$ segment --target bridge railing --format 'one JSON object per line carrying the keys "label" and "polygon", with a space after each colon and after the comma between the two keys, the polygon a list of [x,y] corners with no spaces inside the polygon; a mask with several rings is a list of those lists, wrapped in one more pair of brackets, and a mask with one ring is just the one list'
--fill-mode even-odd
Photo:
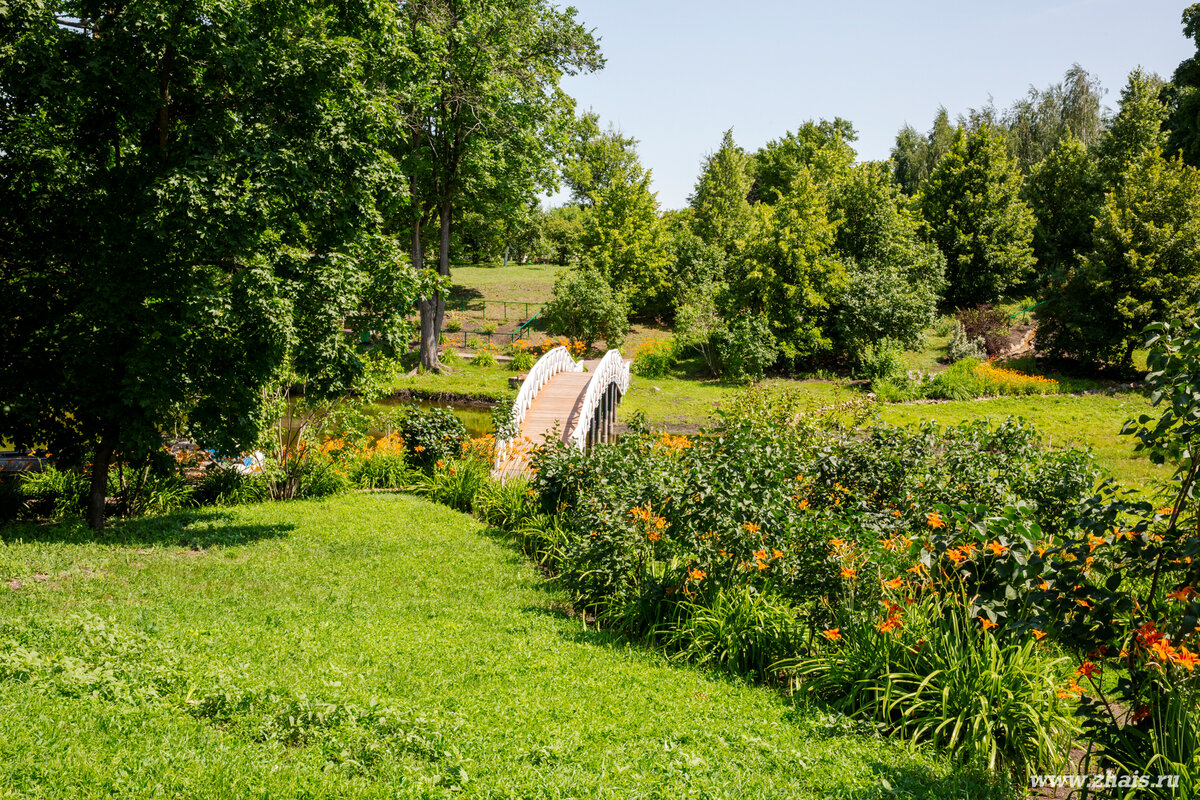
{"label": "bridge railing", "polygon": [[[562,372],[582,372],[584,368],[582,362],[576,362],[566,347],[558,346],[543,354],[530,370],[520,389],[511,411],[512,427],[519,431],[527,413],[538,392],[556,375]],[[495,447],[495,468],[498,470],[511,453],[515,439],[497,439]]]}
{"label": "bridge railing", "polygon": [[571,445],[581,450],[586,449],[587,439],[592,420],[610,385],[616,385],[622,396],[627,392],[630,380],[630,366],[617,349],[608,351],[596,367],[586,389],[583,404],[580,410],[577,423],[569,438]]}

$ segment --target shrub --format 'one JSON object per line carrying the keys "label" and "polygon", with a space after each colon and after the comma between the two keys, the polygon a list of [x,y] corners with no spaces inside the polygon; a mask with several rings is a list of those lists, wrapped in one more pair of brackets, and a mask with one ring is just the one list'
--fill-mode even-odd
{"label": "shrub", "polygon": [[514,352],[508,366],[509,370],[515,372],[527,372],[532,369],[536,361],[532,353],[522,350]]}
{"label": "shrub", "polygon": [[987,354],[994,355],[1000,352],[1011,329],[1008,318],[1001,309],[989,304],[984,304],[972,309],[963,310],[956,313],[956,318],[963,327],[967,340],[974,342],[981,339]]}
{"label": "shrub", "polygon": [[20,480],[20,489],[28,507],[38,513],[60,518],[79,513],[85,507],[89,486],[89,477],[83,473],[47,467],[42,472],[28,472],[23,474]]}
{"label": "shrub", "polygon": [[450,411],[442,408],[422,408],[415,406],[402,406],[396,411],[395,421],[399,432],[409,453],[412,464],[420,468],[427,468],[437,462],[457,458],[468,438],[465,426],[461,420]]}
{"label": "shrub", "polygon": [[346,492],[351,486],[349,478],[331,462],[315,459],[309,459],[304,462],[299,474],[299,487],[295,498],[317,498],[331,496]]}
{"label": "shrub", "polygon": [[514,531],[529,521],[535,516],[537,508],[536,493],[531,490],[528,481],[520,478],[512,478],[504,482],[487,480],[478,488],[473,501],[473,513],[480,519],[491,526],[506,531]]}
{"label": "shrub", "polygon": [[982,360],[986,357],[987,353],[983,338],[979,336],[973,337],[969,336],[961,321],[955,320],[953,324],[953,329],[947,347],[947,358],[952,364],[965,359]]}
{"label": "shrub", "polygon": [[496,332],[497,326],[496,321],[484,321],[477,330],[482,333],[493,334]]}
{"label": "shrub", "polygon": [[470,457],[465,459],[437,460],[430,471],[419,478],[414,488],[420,494],[431,500],[468,513],[472,511],[476,495],[489,479],[490,463],[480,458]]}
{"label": "shrub", "polygon": [[486,367],[492,367],[498,364],[495,350],[489,346],[477,348],[469,363],[475,366]]}
{"label": "shrub", "polygon": [[617,348],[623,343],[628,327],[629,308],[625,299],[616,293],[598,270],[588,265],[560,272],[556,281],[552,300],[544,308],[541,314],[547,329],[553,334],[566,336],[584,343],[586,351],[590,352],[599,339],[605,340],[609,348]]}
{"label": "shrub", "polygon": [[659,378],[667,375],[675,361],[673,341],[667,339],[651,339],[642,343],[635,351],[631,368],[634,373],[642,377]]}
{"label": "shrub", "polygon": [[447,332],[460,332],[463,328],[463,321],[461,315],[451,312],[445,315],[443,326],[443,330]]}
{"label": "shrub", "polygon": [[405,457],[403,441],[399,433],[393,432],[381,438],[363,450],[359,457],[351,460],[347,472],[347,477],[352,484],[360,488],[400,488],[409,484],[411,477]]}
{"label": "shrub", "polygon": [[765,315],[742,315],[715,330],[711,335],[710,346],[721,378],[732,383],[742,383],[761,380],[766,369],[774,362],[778,355],[775,339],[770,330]]}
{"label": "shrub", "polygon": [[863,347],[858,356],[858,371],[862,377],[873,381],[891,379],[903,374],[905,366],[902,351],[886,339],[873,344]]}
{"label": "shrub", "polygon": [[984,395],[984,388],[975,371],[981,362],[972,358],[964,358],[955,362],[927,385],[925,392],[926,396],[933,399],[954,400],[967,400]]}
{"label": "shrub", "polygon": [[225,506],[266,501],[269,497],[268,480],[264,474],[243,474],[233,467],[214,464],[208,467],[194,490],[194,499],[201,505]]}

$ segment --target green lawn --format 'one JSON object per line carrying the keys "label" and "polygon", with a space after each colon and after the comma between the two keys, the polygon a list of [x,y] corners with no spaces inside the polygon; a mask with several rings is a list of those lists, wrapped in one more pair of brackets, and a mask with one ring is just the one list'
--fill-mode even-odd
{"label": "green lawn", "polygon": [[500,262],[475,265],[464,264],[451,266],[451,277],[453,282],[452,297],[481,297],[489,300],[546,303],[551,298],[556,274],[565,268],[559,265],[547,264],[519,264],[511,261],[507,269]]}
{"label": "green lawn", "polygon": [[121,522],[100,542],[78,527],[31,524],[0,530],[0,797],[74,798],[125,797],[348,797],[627,798],[974,797],[988,794],[942,757],[855,733],[814,711],[790,708],[775,692],[664,664],[660,657],[563,615],[563,597],[514,551],[487,537],[474,519],[404,495],[351,495],[329,500],[260,505]]}

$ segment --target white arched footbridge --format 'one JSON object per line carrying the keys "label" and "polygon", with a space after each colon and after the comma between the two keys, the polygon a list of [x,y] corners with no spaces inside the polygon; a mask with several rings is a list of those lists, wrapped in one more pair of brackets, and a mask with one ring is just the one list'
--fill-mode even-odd
{"label": "white arched footbridge", "polygon": [[594,443],[611,440],[616,407],[628,389],[630,378],[630,363],[622,358],[618,350],[610,350],[600,359],[576,362],[565,347],[559,346],[545,353],[535,364],[523,382],[512,410],[517,432],[513,439],[497,440],[493,476],[503,480],[510,476],[525,474],[529,468],[528,457],[531,448],[542,444],[555,430],[563,442],[582,450]]}

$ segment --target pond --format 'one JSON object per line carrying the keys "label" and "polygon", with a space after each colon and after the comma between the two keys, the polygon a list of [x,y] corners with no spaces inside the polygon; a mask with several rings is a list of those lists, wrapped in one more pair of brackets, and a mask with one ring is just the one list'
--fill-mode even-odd
{"label": "pond", "polygon": [[[442,408],[450,411],[463,422],[469,436],[475,438],[494,433],[491,409],[478,404],[443,400],[435,401],[386,398],[374,404],[374,408],[393,408],[403,406],[416,406],[422,408]],[[372,435],[383,435],[383,431],[372,431]]]}

